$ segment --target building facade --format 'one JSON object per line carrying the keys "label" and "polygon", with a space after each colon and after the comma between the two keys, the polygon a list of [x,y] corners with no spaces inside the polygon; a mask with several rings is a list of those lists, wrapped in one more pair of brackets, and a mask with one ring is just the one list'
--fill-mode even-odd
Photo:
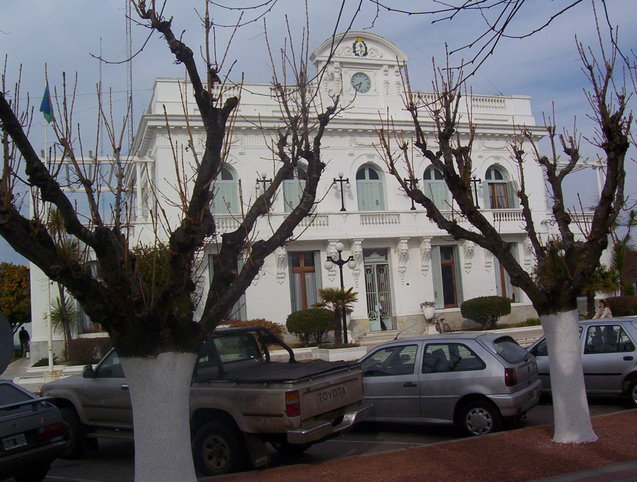
{"label": "building facade", "polygon": [[[353,256],[353,261],[344,267],[344,286],[358,292],[359,300],[349,318],[349,330],[355,339],[377,331],[400,330],[423,332],[422,302],[432,302],[456,329],[464,325],[458,309],[463,300],[485,295],[503,295],[513,300],[513,316],[522,320],[535,314],[526,296],[511,284],[507,275],[491,254],[471,242],[454,240],[426,218],[423,207],[415,206],[389,174],[377,150],[377,128],[389,112],[395,131],[409,138],[414,128],[403,106],[403,83],[401,68],[408,58],[391,41],[368,32],[350,32],[341,37],[331,56],[332,38],[325,41],[311,56],[318,70],[324,72],[320,88],[321,96],[341,95],[341,105],[349,105],[330,124],[322,144],[323,161],[327,164],[318,191],[315,211],[296,229],[293,239],[269,258],[230,316],[237,319],[266,319],[284,324],[288,313],[311,306],[318,298],[319,287],[340,287],[339,268],[324,263],[342,242],[344,257]],[[134,238],[149,242],[156,236],[151,217],[158,203],[171,221],[177,222],[179,211],[167,200],[176,195],[175,149],[188,166],[193,164],[187,147],[189,135],[199,147],[205,141],[202,126],[195,116],[196,107],[188,85],[181,79],[158,78],[155,82],[152,99],[139,125],[128,183],[133,187]],[[475,192],[484,215],[498,228],[522,266],[530,270],[534,263],[517,198],[518,168],[509,157],[508,144],[521,125],[538,132],[528,96],[467,96],[462,116],[465,127],[470,116],[476,132],[473,148]],[[277,168],[267,143],[281,116],[269,84],[246,84],[225,89],[225,95],[239,95],[241,100],[235,122],[227,164],[214,184],[215,198],[212,207],[220,234],[236,227],[245,207],[257,197]],[[45,356],[44,345],[49,336],[46,320],[56,291],[38,269],[32,266],[33,358]],[[300,196],[305,176],[301,166],[291,179],[285,180],[267,216],[260,221],[255,236],[276,228]],[[422,158],[414,163],[420,185],[447,216],[456,216],[452,200],[439,171]],[[525,169],[525,182],[537,226],[548,227],[545,189],[541,169],[531,162]],[[207,288],[217,245],[213,239],[201,255],[201,267],[197,278],[203,292]],[[95,336],[101,329],[84,317],[77,330],[80,336]],[[430,135],[434,135],[433,123],[424,121]],[[434,94],[420,93],[425,98]]]}

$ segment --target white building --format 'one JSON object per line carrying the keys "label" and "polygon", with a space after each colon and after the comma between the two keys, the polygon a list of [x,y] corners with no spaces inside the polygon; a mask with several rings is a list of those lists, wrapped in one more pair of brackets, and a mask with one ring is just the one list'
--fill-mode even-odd
{"label": "white building", "polygon": [[[285,324],[287,314],[315,303],[319,287],[340,286],[338,268],[326,269],[324,263],[339,241],[344,244],[343,257],[354,256],[355,268],[344,267],[344,284],[360,294],[351,316],[349,326],[354,339],[382,329],[422,332],[424,319],[419,304],[432,300],[450,323],[460,328],[463,321],[458,309],[463,300],[486,295],[504,295],[513,299],[513,317],[523,320],[536,314],[524,294],[509,284],[508,277],[491,254],[470,242],[456,241],[428,220],[422,207],[413,205],[394,179],[384,172],[384,164],[375,147],[380,119],[391,113],[396,129],[408,136],[413,128],[407,113],[403,110],[400,65],[407,60],[405,54],[389,40],[365,31],[347,33],[330,59],[331,39],[327,39],[311,56],[318,68],[326,67],[326,80],[320,89],[324,96],[342,91],[342,103],[352,105],[330,123],[322,145],[322,156],[327,165],[318,191],[316,211],[295,232],[296,237],[270,257],[235,310],[234,317],[245,319],[261,318]],[[508,153],[508,143],[518,126],[536,127],[529,96],[468,96],[472,121],[477,130],[473,151],[477,195],[482,210],[504,236],[523,266],[530,269],[533,261],[515,192],[518,172]],[[278,106],[267,84],[246,84],[234,92],[241,97],[229,160],[214,188],[218,190],[213,207],[220,232],[233,229],[242,210],[240,203],[250,203],[272,176],[274,163],[264,140],[278,120]],[[187,145],[187,125],[181,99],[189,86],[179,79],[157,78],[150,104],[141,121],[135,140],[134,166],[136,215],[135,236],[148,240],[153,236],[150,215],[155,185],[163,208],[177,220],[175,208],[165,201],[166,196],[174,195],[175,177],[173,152],[165,124],[164,109],[170,122],[170,137],[175,145]],[[47,312],[58,291],[32,266],[33,359],[46,356]],[[270,215],[260,223],[256,233],[269,231],[284,218],[289,203],[296,201],[304,173],[300,170],[297,179],[286,180],[272,207]],[[421,184],[445,212],[452,216],[452,202],[440,174],[422,158],[416,166]],[[538,227],[548,215],[542,171],[530,162],[525,171],[527,190]],[[194,99],[188,97],[189,124],[197,144],[204,139],[201,124],[196,118]],[[217,251],[214,242],[207,247],[202,260],[201,283],[204,290],[208,282],[207,261]],[[81,337],[100,329],[85,319],[79,330]]]}

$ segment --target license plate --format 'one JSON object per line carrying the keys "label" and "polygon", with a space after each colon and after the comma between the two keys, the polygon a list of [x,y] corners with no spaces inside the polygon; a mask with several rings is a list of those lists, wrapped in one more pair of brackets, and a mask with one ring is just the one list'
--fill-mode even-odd
{"label": "license plate", "polygon": [[27,445],[27,442],[25,438],[24,434],[18,434],[13,436],[4,438],[2,440],[3,447],[5,451],[11,450],[20,447]]}

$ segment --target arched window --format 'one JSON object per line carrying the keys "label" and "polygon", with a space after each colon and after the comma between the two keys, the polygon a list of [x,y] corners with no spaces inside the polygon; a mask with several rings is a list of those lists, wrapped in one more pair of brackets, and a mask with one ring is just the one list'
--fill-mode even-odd
{"label": "arched window", "polygon": [[227,167],[223,167],[217,178],[212,184],[211,188],[214,194],[211,206],[212,213],[217,214],[236,214],[240,213],[238,183],[235,175],[231,168]]}
{"label": "arched window", "polygon": [[487,206],[492,209],[504,209],[517,207],[517,187],[515,181],[511,180],[507,171],[499,165],[492,165],[486,171],[484,187],[484,199]]}
{"label": "arched window", "polygon": [[432,200],[439,210],[450,210],[451,206],[450,193],[444,180],[442,171],[432,165],[425,169],[423,177],[424,181],[423,188],[423,193]]}
{"label": "arched window", "polygon": [[299,165],[288,178],[283,181],[284,207],[284,212],[291,212],[299,203],[303,194],[307,177],[307,171]]}
{"label": "arched window", "polygon": [[360,167],[356,174],[356,185],[359,211],[381,211],[385,209],[384,196],[384,188],[381,176],[377,168],[370,165]]}

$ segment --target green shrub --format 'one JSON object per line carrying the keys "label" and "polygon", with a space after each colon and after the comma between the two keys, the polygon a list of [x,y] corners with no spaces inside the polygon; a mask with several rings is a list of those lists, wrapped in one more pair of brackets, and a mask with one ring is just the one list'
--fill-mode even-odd
{"label": "green shrub", "polygon": [[70,363],[80,365],[93,364],[99,362],[104,355],[109,351],[112,346],[111,338],[105,337],[99,338],[80,338],[69,340],[69,344],[67,357]]}
{"label": "green shrub", "polygon": [[332,329],[333,312],[331,310],[319,308],[310,308],[312,309],[301,310],[290,314],[287,318],[286,325],[288,332],[296,336],[303,346],[308,346],[313,338],[315,343],[320,345],[326,337],[328,332]]}
{"label": "green shrub", "polygon": [[538,318],[529,318],[519,326],[536,326],[541,325],[540,319]]}
{"label": "green shrub", "polygon": [[605,299],[614,317],[615,316],[624,316],[633,315],[637,314],[637,296],[617,296],[615,297],[610,297]]}
{"label": "green shrub", "polygon": [[221,324],[234,327],[252,327],[257,326],[266,328],[272,331],[276,335],[280,338],[282,338],[284,334],[284,327],[282,324],[270,321],[263,319],[255,319],[251,320],[226,320]]}
{"label": "green shrub", "polygon": [[[49,365],[48,357],[44,357],[32,364],[32,367],[45,367]],[[54,364],[59,361],[58,356],[54,354],[53,359],[53,364]]]}
{"label": "green shrub", "polygon": [[461,314],[466,318],[474,321],[480,324],[483,329],[490,329],[495,327],[499,318],[511,313],[511,302],[509,298],[498,296],[486,296],[471,299],[466,301],[461,304]]}

